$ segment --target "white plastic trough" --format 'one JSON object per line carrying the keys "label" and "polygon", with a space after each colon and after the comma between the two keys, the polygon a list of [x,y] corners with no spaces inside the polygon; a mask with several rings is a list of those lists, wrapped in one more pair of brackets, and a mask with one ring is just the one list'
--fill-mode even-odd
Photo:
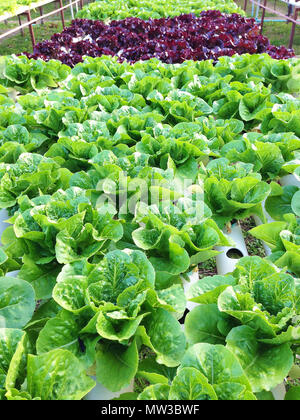
{"label": "white plastic trough", "polygon": [[283,383],[281,383],[271,391],[273,395],[275,400],[280,401],[281,401],[285,400],[286,390],[285,384]]}
{"label": "white plastic trough", "polygon": [[6,276],[11,277],[17,277],[20,271],[21,270],[17,270],[17,271],[8,272],[6,275]]}
{"label": "white plastic trough", "polygon": [[94,388],[84,397],[85,400],[96,401],[113,400],[111,399],[117,398],[122,394],[124,393],[133,392],[134,387],[134,383],[132,380],[132,383],[127,387],[117,392],[113,392],[109,390],[105,387],[96,381],[96,377],[91,377],[97,382]]}
{"label": "white plastic trough", "polygon": [[225,229],[224,232],[235,244],[235,246],[227,247],[216,247],[216,250],[222,253],[216,256],[217,271],[219,275],[224,275],[233,271],[234,270],[239,259],[232,258],[231,259],[229,255],[231,251],[233,252],[235,251],[240,254],[240,258],[248,256],[248,252],[240,225],[237,223],[232,225],[231,232],[227,232]]}
{"label": "white plastic trough", "polygon": [[8,213],[6,209],[2,209],[1,211],[0,209],[0,238],[1,238],[4,231],[8,226],[9,228],[9,224],[5,222],[9,217]]}
{"label": "white plastic trough", "polygon": [[291,185],[300,188],[300,180],[297,176],[292,174],[293,175],[288,175],[281,178],[280,180],[280,184],[283,186],[287,186]]}
{"label": "white plastic trough", "polygon": [[[193,271],[188,274],[188,276],[190,280],[189,282],[184,279],[183,280],[183,285],[185,293],[186,294],[191,286],[199,280],[199,276],[198,267],[196,267]],[[187,309],[190,311],[196,307],[197,305],[198,307],[198,303],[187,301],[186,305],[186,309]]]}

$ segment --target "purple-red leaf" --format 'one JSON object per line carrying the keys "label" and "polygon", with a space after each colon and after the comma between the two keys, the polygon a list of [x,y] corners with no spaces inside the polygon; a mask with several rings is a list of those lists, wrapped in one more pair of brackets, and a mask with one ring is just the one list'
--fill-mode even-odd
{"label": "purple-red leaf", "polygon": [[227,15],[215,10],[202,12],[199,18],[192,14],[183,15],[172,18],[151,19],[147,21],[137,18],[129,18],[118,21],[113,21],[108,25],[101,21],[78,19],[74,20],[71,26],[64,29],[62,33],[53,35],[51,40],[42,42],[36,45],[33,54],[25,54],[31,58],[41,58],[45,60],[57,59],[71,66],[83,61],[83,56],[98,57],[102,55],[118,55],[120,61],[127,60],[133,63],[139,60],[145,60],[155,57],[166,63],[180,63],[186,60],[202,60],[211,59],[216,60],[221,56],[248,53],[267,53],[272,57],[278,59],[290,58],[295,55],[293,50],[288,50],[285,46],[279,47],[271,45],[268,39],[260,34],[260,28],[253,19],[249,19],[237,14]]}

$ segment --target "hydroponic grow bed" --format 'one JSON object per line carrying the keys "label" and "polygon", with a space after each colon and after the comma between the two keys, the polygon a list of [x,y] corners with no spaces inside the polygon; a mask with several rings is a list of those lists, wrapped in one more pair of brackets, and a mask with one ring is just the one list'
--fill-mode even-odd
{"label": "hydroponic grow bed", "polygon": [[254,19],[248,19],[236,14],[224,14],[219,11],[203,11],[198,18],[193,14],[185,14],[174,18],[158,19],[147,21],[137,18],[129,18],[119,21],[112,21],[109,25],[101,21],[75,19],[70,27],[64,29],[62,33],[53,35],[51,39],[42,42],[35,46],[32,54],[25,53],[30,58],[40,58],[44,60],[57,59],[68,65],[73,66],[83,61],[85,56],[98,57],[104,55],[117,56],[120,61],[134,62],[155,58],[170,64],[181,63],[187,60],[193,60],[197,61],[209,59],[216,60],[221,56],[230,56],[247,53],[253,54],[266,52],[273,58],[279,59],[295,57],[294,51],[283,46],[279,47],[270,44],[269,40],[260,34],[260,27],[256,24]]}
{"label": "hydroponic grow bed", "polygon": [[[218,57],[217,43],[228,41],[228,33],[235,30],[235,42],[242,22],[243,36],[248,33],[250,53],[260,52],[261,45],[269,46],[268,40],[259,37],[254,23],[236,15],[224,16],[217,12],[204,12],[200,16],[214,16],[227,23],[210,46],[213,60],[187,61],[169,64],[154,58],[133,64],[120,59],[123,29],[130,25],[130,34],[165,30],[170,39],[175,22],[181,35],[191,36],[189,23],[199,21],[192,15],[158,21],[131,19],[105,26],[102,22],[79,21],[61,35],[54,37],[66,49],[85,40],[89,29],[109,31],[116,44],[116,56],[86,57],[71,62],[73,69],[58,61],[11,56],[0,58],[0,271],[0,400],[107,400],[113,398],[132,400],[226,400],[299,399],[300,291],[300,182],[300,61],[283,48],[279,51],[288,59],[275,60],[267,54],[248,54]],[[241,224],[251,216],[258,224],[247,233],[265,245],[259,256],[245,243]],[[169,12],[155,3],[143,2],[142,19]],[[125,7],[119,13],[134,14],[135,4],[132,0],[130,9],[124,2],[110,2],[100,18],[110,17],[115,4]],[[205,3],[188,1],[181,4],[187,14]],[[203,275],[201,266],[215,261],[218,271]],[[98,11],[100,7],[91,5],[83,12]],[[210,53],[203,41],[202,52]]]}
{"label": "hydroponic grow bed", "polygon": [[[96,385],[91,376],[110,391],[119,393],[137,377],[145,379],[149,386],[139,394],[138,399],[257,399],[283,382],[295,364],[299,337],[298,236],[299,186],[280,187],[278,180],[299,170],[299,101],[290,94],[299,87],[299,63],[296,59],[276,61],[266,55],[221,57],[216,64],[208,61],[170,65],[154,60],[133,64],[119,63],[113,58],[88,58],[72,70],[58,62],[29,60],[25,57],[2,58],[1,91],[0,208],[8,210],[10,226],[2,233],[1,262],[2,276],[19,270],[17,277],[3,277],[0,286],[1,347],[7,356],[2,363],[1,397],[7,399],[81,399]],[[273,252],[270,258],[246,257],[235,261],[232,273],[199,279],[194,273],[191,285],[187,287],[188,273],[201,262],[220,255],[221,247],[240,248],[231,238],[230,222],[255,215],[266,221],[264,208],[275,221],[273,225],[262,225],[252,230],[254,235],[267,242]],[[179,321],[187,306],[187,298],[196,304],[185,320],[183,329]],[[139,361],[139,352],[146,347],[148,357]]]}

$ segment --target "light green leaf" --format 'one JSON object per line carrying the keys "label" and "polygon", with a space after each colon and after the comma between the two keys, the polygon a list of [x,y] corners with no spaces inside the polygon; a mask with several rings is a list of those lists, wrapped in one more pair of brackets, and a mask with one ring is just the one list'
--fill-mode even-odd
{"label": "light green leaf", "polygon": [[33,288],[30,284],[18,278],[8,277],[2,277],[0,280],[0,323],[2,327],[11,328],[23,328],[32,317],[35,307],[35,297]]}
{"label": "light green leaf", "polygon": [[100,345],[100,346],[96,354],[96,368],[97,380],[108,389],[114,392],[118,391],[130,384],[136,374],[138,367],[138,353],[136,343],[134,340],[129,346],[125,346],[118,344],[113,344],[109,343],[106,345]]}
{"label": "light green leaf", "polygon": [[239,360],[250,382],[254,392],[260,392],[264,390],[270,391],[285,379],[289,372],[293,364],[293,354],[288,344],[276,346],[271,346],[260,344],[257,340],[255,330],[247,326],[242,326],[233,329],[226,338],[227,347]]}
{"label": "light green leaf", "polygon": [[83,366],[73,354],[66,350],[59,349],[37,356],[29,355],[27,367],[27,390],[33,398],[40,398],[43,400],[80,400],[94,387],[95,383],[91,378],[86,375]]}

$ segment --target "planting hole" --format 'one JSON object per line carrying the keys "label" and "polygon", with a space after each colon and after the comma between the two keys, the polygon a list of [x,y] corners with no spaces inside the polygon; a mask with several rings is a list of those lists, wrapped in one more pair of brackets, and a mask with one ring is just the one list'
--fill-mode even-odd
{"label": "planting hole", "polygon": [[236,260],[244,257],[243,253],[239,250],[235,248],[233,248],[229,250],[228,251],[226,254],[228,258],[232,259],[236,259]]}

